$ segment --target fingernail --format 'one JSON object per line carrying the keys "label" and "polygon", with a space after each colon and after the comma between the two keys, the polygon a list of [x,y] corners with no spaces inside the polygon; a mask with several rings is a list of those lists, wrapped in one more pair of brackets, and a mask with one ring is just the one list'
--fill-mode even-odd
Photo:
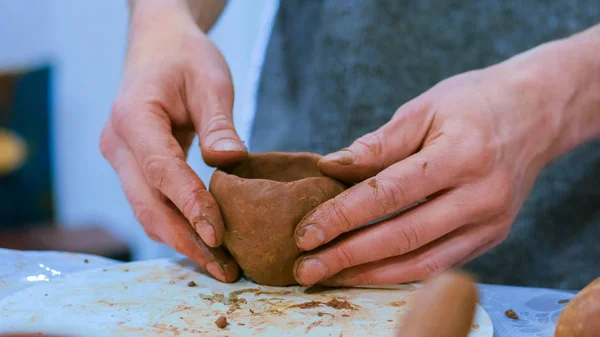
{"label": "fingernail", "polygon": [[239,269],[235,263],[226,263],[222,265],[224,272],[225,270],[226,282],[230,283],[235,281],[238,279],[239,275]]}
{"label": "fingernail", "polygon": [[349,165],[353,163],[354,163],[355,159],[356,159],[354,153],[348,150],[343,150],[330,154],[327,155],[322,158],[323,161],[333,161],[339,163],[337,164],[345,165]]}
{"label": "fingernail", "polygon": [[244,147],[243,146],[240,142],[229,139],[224,139],[218,141],[211,146],[210,149],[214,151],[244,151]]}
{"label": "fingernail", "polygon": [[304,285],[313,285],[321,281],[326,278],[328,270],[321,260],[313,258],[309,258],[300,262],[296,269],[296,277],[299,282]]}
{"label": "fingernail", "polygon": [[217,246],[216,239],[216,235],[214,229],[212,225],[209,221],[205,220],[202,220],[195,224],[194,227],[200,236],[204,243],[211,247],[215,247]]}
{"label": "fingernail", "polygon": [[325,242],[325,235],[322,229],[314,225],[307,225],[298,231],[296,243],[297,243],[298,247],[304,250],[310,250],[320,246]]}
{"label": "fingernail", "polygon": [[219,264],[215,261],[211,261],[206,265],[205,269],[212,275],[219,280],[225,282],[227,282],[227,278],[223,269],[220,264]]}

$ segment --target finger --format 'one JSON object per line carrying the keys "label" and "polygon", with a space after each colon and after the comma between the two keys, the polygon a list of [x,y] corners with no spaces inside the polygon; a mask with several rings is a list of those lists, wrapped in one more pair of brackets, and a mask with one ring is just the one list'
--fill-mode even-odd
{"label": "finger", "polygon": [[[208,245],[215,247],[222,243],[224,227],[219,209],[214,199],[198,176],[189,166],[186,161],[185,153],[173,135],[170,122],[166,115],[159,107],[151,106],[142,107],[138,106],[117,105],[113,111],[114,115],[111,126],[117,136],[123,139],[133,154],[147,182],[171,200]],[[144,114],[130,112],[133,109],[145,109],[149,112]]]}
{"label": "finger", "polygon": [[136,217],[146,231],[155,235],[178,252],[189,257],[201,266],[216,278],[224,282],[234,282],[239,276],[238,266],[231,257],[220,249],[207,247],[200,239],[197,234],[181,214],[161,201],[159,192],[151,188],[146,182],[141,171],[128,149],[122,147],[116,155],[115,167],[127,198],[132,206]]}
{"label": "finger", "polygon": [[471,225],[455,231],[411,253],[353,267],[340,272],[322,283],[326,285],[338,286],[376,285],[406,283],[423,280],[455,266],[465,257],[470,255],[479,248],[488,244],[493,236],[495,230],[487,226],[480,226]]}
{"label": "finger", "polygon": [[349,147],[323,157],[318,164],[324,174],[345,181],[358,182],[373,176],[392,164],[404,159],[417,151],[421,146],[432,121],[433,114],[428,113],[429,108],[424,99],[420,97],[407,103],[398,109],[391,120],[376,131],[367,134],[353,142]]}
{"label": "finger", "polygon": [[344,269],[363,264],[405,254],[417,249],[453,231],[461,226],[474,220],[472,214],[476,214],[477,203],[464,202],[469,198],[464,196],[468,192],[462,189],[448,192],[399,216],[355,232],[337,241],[332,245],[316,253],[301,257],[296,263],[294,270],[297,281],[305,285],[312,285],[331,277]]}
{"label": "finger", "polygon": [[[197,76],[186,78],[186,84],[188,84],[187,103],[195,128],[199,133],[199,139],[203,158],[207,165],[215,167],[225,167],[243,161],[247,156],[247,150],[235,129],[232,116],[234,95],[232,82],[229,73],[224,74],[215,70],[211,73],[205,70]],[[201,83],[194,82],[201,81]]]}
{"label": "finger", "polygon": [[453,186],[458,170],[452,168],[447,162],[457,163],[446,159],[452,152],[451,148],[440,142],[424,149],[418,153],[402,161],[391,166],[370,179],[356,185],[332,199],[322,204],[302,219],[296,229],[295,237],[298,247],[306,251],[314,249],[332,240],[339,235],[365,224],[380,219],[424,198]]}

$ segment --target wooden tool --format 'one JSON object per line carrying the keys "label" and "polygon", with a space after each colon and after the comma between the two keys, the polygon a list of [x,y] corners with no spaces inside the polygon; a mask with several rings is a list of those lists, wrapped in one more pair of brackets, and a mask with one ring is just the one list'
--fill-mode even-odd
{"label": "wooden tool", "polygon": [[448,272],[435,277],[426,283],[415,296],[411,309],[404,317],[400,336],[405,337],[466,337],[473,327],[472,325],[478,299],[477,287],[469,275],[459,272]]}

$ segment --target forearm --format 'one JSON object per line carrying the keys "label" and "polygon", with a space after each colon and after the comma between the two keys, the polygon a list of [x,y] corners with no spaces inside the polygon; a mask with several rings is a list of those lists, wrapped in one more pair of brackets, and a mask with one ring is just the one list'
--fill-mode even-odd
{"label": "forearm", "polygon": [[558,51],[559,56],[565,65],[565,76],[571,76],[574,87],[566,108],[563,112],[563,123],[564,137],[560,139],[557,150],[559,155],[579,145],[591,140],[600,138],[600,23],[590,29],[559,42]]}
{"label": "forearm", "polygon": [[600,138],[600,24],[585,31],[564,39],[548,43],[521,54],[499,65],[502,76],[507,76],[512,83],[516,83],[514,94],[525,98],[528,106],[524,111],[538,115],[545,133],[544,140],[551,140],[543,160],[548,162],[582,144],[591,140]]}
{"label": "forearm", "polygon": [[129,0],[129,7],[132,14],[139,10],[147,9],[151,7],[158,8],[162,6],[175,6],[183,12],[189,15],[193,20],[204,32],[208,32],[212,27],[219,17],[226,5],[227,0]]}

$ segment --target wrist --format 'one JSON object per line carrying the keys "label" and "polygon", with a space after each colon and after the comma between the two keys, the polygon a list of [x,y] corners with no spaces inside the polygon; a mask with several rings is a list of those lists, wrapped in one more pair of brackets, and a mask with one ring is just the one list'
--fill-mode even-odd
{"label": "wrist", "polygon": [[544,164],[586,142],[600,137],[600,58],[596,55],[600,55],[600,25],[589,30],[565,39],[545,44],[506,61],[512,68],[512,73],[516,74],[518,93],[527,103],[526,114],[540,114],[541,133],[546,133],[539,139],[545,141],[546,148],[542,156]]}
{"label": "wrist", "polygon": [[153,12],[160,15],[160,13],[166,10],[176,12],[186,20],[190,20],[205,33],[209,31],[216,22],[226,5],[227,0],[128,0],[130,12],[131,22],[140,21],[135,19],[149,15],[143,13]]}
{"label": "wrist", "polygon": [[159,25],[168,28],[173,24],[178,25],[187,22],[193,22],[193,17],[184,0],[129,0],[130,16],[129,24],[131,31],[144,30],[148,27],[155,27]]}

